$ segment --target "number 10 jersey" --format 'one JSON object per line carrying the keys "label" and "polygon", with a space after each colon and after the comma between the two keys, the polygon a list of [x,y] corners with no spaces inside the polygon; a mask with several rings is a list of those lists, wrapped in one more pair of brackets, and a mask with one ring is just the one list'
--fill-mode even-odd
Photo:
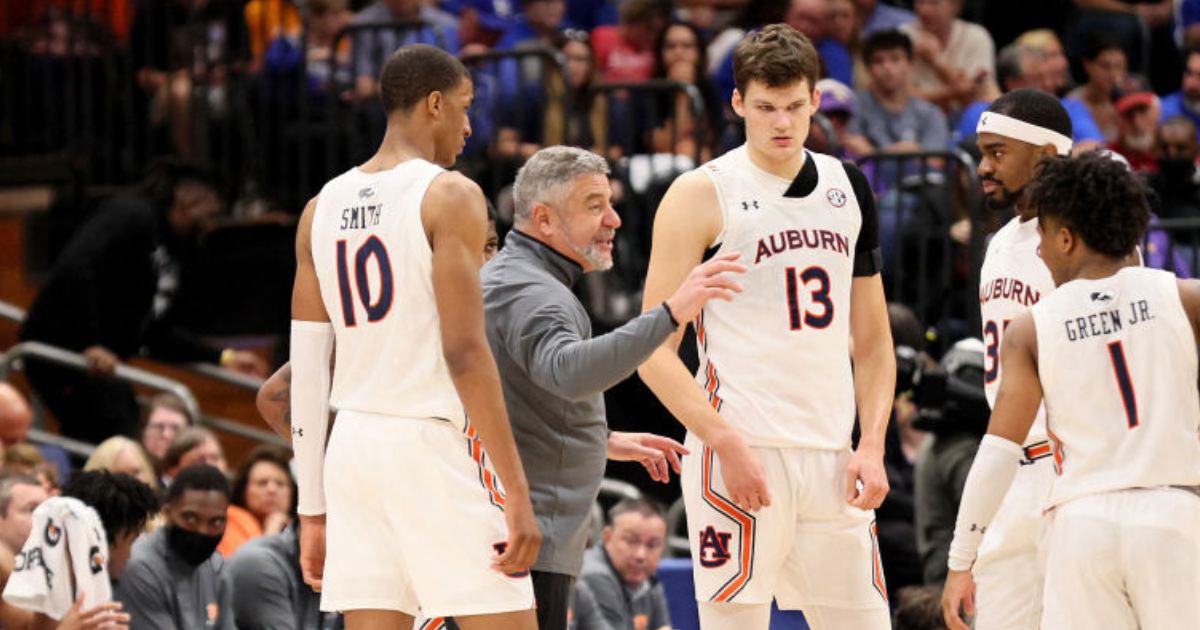
{"label": "number 10 jersey", "polygon": [[330,402],[337,409],[414,418],[443,418],[463,429],[466,418],[443,355],[439,320],[432,283],[432,252],[422,221],[421,206],[429,186],[444,169],[423,160],[412,159],[386,171],[367,173],[355,168],[328,182],[319,195],[311,229],[312,254],[323,303],[334,327],[336,339],[336,360]]}
{"label": "number 10 jersey", "polygon": [[775,176],[753,164],[744,145],[700,167],[714,183],[723,218],[723,230],[713,243],[717,254],[738,253],[748,272],[736,279],[745,289],[730,302],[715,300],[708,302],[695,322],[700,363],[696,378],[713,406],[753,446],[841,450],[849,447],[856,406],[849,346],[851,285],[857,262],[865,256],[871,262],[861,275],[878,273],[878,224],[869,187],[860,171],[834,158],[806,151],[805,162],[795,182]]}

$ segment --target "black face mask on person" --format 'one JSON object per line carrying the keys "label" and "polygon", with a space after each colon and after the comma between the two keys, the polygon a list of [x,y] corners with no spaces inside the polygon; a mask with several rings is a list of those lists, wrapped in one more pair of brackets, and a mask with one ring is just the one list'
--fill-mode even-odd
{"label": "black face mask on person", "polygon": [[1158,170],[1170,188],[1183,188],[1190,184],[1195,171],[1195,162],[1187,158],[1179,157],[1165,157],[1157,159]]}
{"label": "black face mask on person", "polygon": [[184,529],[173,524],[166,527],[166,535],[169,548],[185,562],[191,566],[197,566],[211,557],[221,540],[222,536],[210,536]]}

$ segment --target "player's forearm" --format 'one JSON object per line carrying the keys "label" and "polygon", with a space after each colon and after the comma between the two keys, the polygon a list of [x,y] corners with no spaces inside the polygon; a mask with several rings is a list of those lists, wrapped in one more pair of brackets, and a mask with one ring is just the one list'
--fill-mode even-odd
{"label": "player's forearm", "polygon": [[707,444],[715,448],[736,432],[715,410],[678,356],[673,343],[660,346],[638,370],[639,376],[669,411],[689,430]]}
{"label": "player's forearm", "polygon": [[528,484],[515,444],[503,399],[500,381],[495,362],[486,344],[481,340],[446,357],[451,378],[466,411],[507,493],[528,494]]}
{"label": "player's forearm", "polygon": [[951,570],[961,571],[970,569],[976,558],[983,536],[999,509],[1016,474],[1024,450],[1018,443],[990,434],[983,439],[968,477],[961,501],[953,538],[950,548],[948,565]]}
{"label": "player's forearm", "polygon": [[328,367],[334,341],[333,327],[327,322],[293,320],[291,338],[292,383],[290,405],[293,410],[292,444],[295,456],[298,491],[298,513],[302,515],[319,515],[325,513],[325,497],[323,487],[323,468],[329,412],[329,396],[331,385],[331,377]]}
{"label": "player's forearm", "polygon": [[889,339],[884,343],[878,340],[872,343],[860,344],[856,339],[854,363],[854,381],[860,429],[859,449],[876,449],[882,454],[887,426],[894,400],[896,371],[894,353]]}

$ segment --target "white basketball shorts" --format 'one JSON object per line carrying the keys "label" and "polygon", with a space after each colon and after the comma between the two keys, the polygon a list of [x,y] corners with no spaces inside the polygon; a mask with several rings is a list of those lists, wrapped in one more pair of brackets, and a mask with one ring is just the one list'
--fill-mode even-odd
{"label": "white basketball shorts", "polygon": [[425,618],[496,613],[534,608],[534,597],[528,572],[508,577],[490,567],[508,538],[503,511],[504,494],[470,425],[469,437],[444,420],[403,418],[347,411],[339,412],[327,449],[324,478],[327,498],[327,542],[321,608],[327,611],[370,609],[394,610]]}

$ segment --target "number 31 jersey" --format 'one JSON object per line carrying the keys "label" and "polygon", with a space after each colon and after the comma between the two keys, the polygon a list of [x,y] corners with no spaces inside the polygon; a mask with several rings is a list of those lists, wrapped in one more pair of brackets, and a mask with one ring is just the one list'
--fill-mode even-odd
{"label": "number 31 jersey", "polygon": [[447,368],[442,349],[440,327],[432,283],[432,251],[421,219],[421,205],[430,184],[444,169],[416,158],[383,172],[367,173],[355,168],[328,182],[319,194],[311,231],[313,259],[323,302],[336,332],[336,359],[330,403],[338,409],[405,417],[434,417],[446,419],[462,428],[465,414]]}
{"label": "number 31 jersey", "polygon": [[[1036,220],[1022,221],[1017,216],[1000,229],[990,241],[980,273],[980,305],[983,325],[982,338],[985,345],[984,370],[984,389],[989,406],[994,407],[1002,375],[1000,356],[1003,334],[1009,323],[1054,290],[1053,279],[1038,252],[1040,241]],[[1040,409],[1026,441],[1027,446],[1045,440],[1045,409]]]}
{"label": "number 31 jersey", "polygon": [[[752,446],[809,448],[837,450],[848,448],[855,415],[855,398],[850,358],[850,294],[857,259],[872,262],[862,275],[878,273],[878,224],[869,187],[860,171],[829,156],[806,152],[804,166],[794,182],[780,178],[755,166],[743,145],[698,169],[713,179],[723,218],[723,229],[714,244],[717,254],[738,253],[748,272],[736,279],[745,290],[730,301],[708,301],[695,323],[700,362],[696,377],[714,407]],[[869,198],[860,201],[856,188]]]}
{"label": "number 31 jersey", "polygon": [[1049,496],[1052,507],[1082,496],[1124,489],[1166,486],[1200,486],[1200,397],[1197,392],[1197,341],[1179,295],[1176,276],[1168,272],[1129,266],[1109,278],[1094,280],[1078,279],[1061,286],[1031,309],[1036,328],[1039,377],[1044,393],[1048,430],[1059,475]]}

